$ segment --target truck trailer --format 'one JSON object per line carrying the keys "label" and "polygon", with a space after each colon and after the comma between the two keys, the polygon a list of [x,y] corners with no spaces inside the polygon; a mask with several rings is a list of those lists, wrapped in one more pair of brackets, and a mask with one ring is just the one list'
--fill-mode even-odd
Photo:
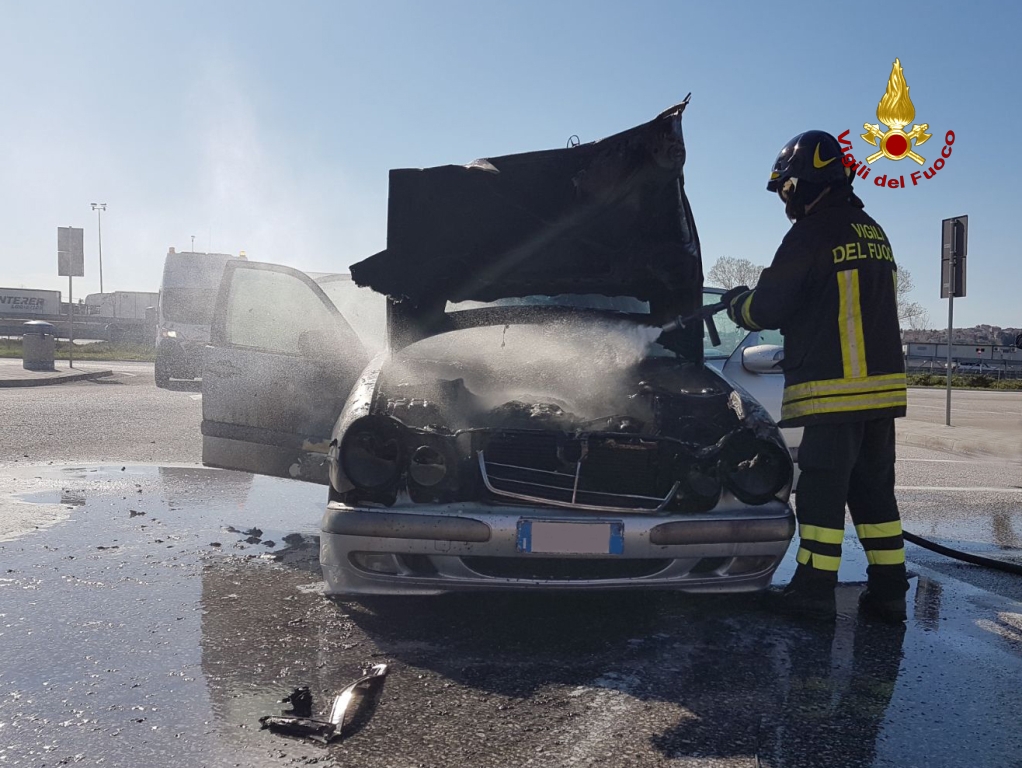
{"label": "truck trailer", "polygon": [[0,317],[7,319],[16,319],[23,318],[28,319],[57,318],[61,313],[61,291],[18,288],[8,288],[0,287]]}

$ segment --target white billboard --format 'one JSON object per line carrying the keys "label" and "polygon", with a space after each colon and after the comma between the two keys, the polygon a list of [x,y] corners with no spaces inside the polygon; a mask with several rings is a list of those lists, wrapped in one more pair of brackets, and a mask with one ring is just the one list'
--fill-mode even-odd
{"label": "white billboard", "polygon": [[84,277],[84,263],[83,228],[58,227],[58,276]]}

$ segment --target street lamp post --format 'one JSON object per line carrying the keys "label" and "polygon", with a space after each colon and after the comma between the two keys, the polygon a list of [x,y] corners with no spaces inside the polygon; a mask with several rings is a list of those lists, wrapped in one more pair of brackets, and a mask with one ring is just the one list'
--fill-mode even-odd
{"label": "street lamp post", "polygon": [[101,213],[106,210],[106,203],[97,203],[93,202],[91,205],[92,209],[97,212],[98,226],[99,265],[99,273],[100,293],[103,294],[103,281],[102,258],[101,216]]}

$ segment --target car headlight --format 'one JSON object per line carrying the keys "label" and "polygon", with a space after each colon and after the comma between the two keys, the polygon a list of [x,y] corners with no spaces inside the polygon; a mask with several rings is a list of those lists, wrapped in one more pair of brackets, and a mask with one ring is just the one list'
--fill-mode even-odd
{"label": "car headlight", "polygon": [[747,432],[741,432],[731,436],[722,449],[718,466],[719,476],[727,488],[742,502],[752,505],[762,504],[771,500],[791,482],[792,472],[791,459],[782,447],[773,442],[757,438]]}
{"label": "car headlight", "polygon": [[682,503],[693,511],[707,511],[715,507],[719,501],[722,491],[721,482],[717,475],[716,467],[710,462],[701,461],[693,463],[686,468],[682,480],[682,490],[679,496]]}
{"label": "car headlight", "polygon": [[340,466],[347,479],[358,488],[366,490],[381,489],[396,482],[402,471],[404,460],[404,448],[401,425],[392,418],[380,415],[367,415],[356,420],[349,426],[342,439],[339,451]]}
{"label": "car headlight", "polygon": [[409,467],[409,475],[414,482],[422,486],[429,487],[435,486],[444,480],[448,471],[447,460],[441,451],[431,445],[422,445],[415,450],[411,457]]}

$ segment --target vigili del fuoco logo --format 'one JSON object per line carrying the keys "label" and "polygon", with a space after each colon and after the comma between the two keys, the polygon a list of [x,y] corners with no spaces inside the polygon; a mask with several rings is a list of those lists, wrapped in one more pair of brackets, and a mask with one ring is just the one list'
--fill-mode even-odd
{"label": "vigili del fuoco logo", "polygon": [[[923,168],[907,173],[912,186],[916,186],[922,181],[934,178],[951,155],[955,137],[953,130],[946,131],[943,147],[927,168],[927,159],[917,150],[932,137],[928,123],[914,124],[916,114],[900,60],[895,58],[886,90],[877,107],[876,114],[878,123],[864,123],[865,133],[860,134],[862,139],[877,151],[867,156],[863,164],[852,155],[851,129],[847,129],[838,136],[842,148],[843,164],[861,179],[867,179],[873,169],[872,164],[882,159],[898,162],[908,158]],[[886,168],[887,172],[872,178],[875,186],[901,190],[907,186],[905,175]],[[903,129],[912,122],[911,131]],[[881,124],[887,129],[882,131]]]}

